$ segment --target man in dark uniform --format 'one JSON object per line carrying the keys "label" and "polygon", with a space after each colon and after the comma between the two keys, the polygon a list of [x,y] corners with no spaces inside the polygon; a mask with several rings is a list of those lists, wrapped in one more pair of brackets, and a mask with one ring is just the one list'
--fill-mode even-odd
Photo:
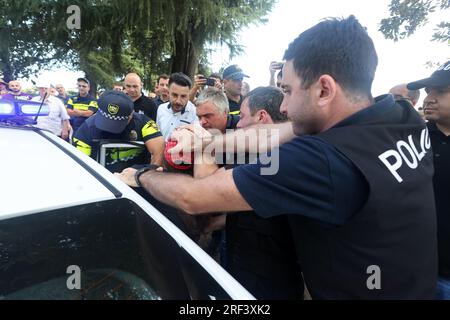
{"label": "man in dark uniform", "polygon": [[236,65],[231,65],[224,70],[223,74],[223,78],[224,90],[228,99],[230,112],[232,114],[238,115],[239,113],[240,107],[243,100],[242,92],[243,82],[244,77],[250,77],[244,73],[241,68]]}
{"label": "man in dark uniform", "polygon": [[[408,103],[396,103],[391,94],[373,99],[371,89],[378,61],[373,42],[354,16],[344,19],[327,19],[301,34],[286,51],[282,86],[286,95],[280,110],[290,118],[296,138],[272,151],[278,155],[278,171],[266,173],[267,164],[260,163],[240,166],[232,170],[219,170],[206,178],[198,179],[175,175],[168,177],[150,170],[138,178],[148,192],[161,201],[172,204],[191,214],[201,214],[220,211],[236,212],[253,211],[259,216],[265,218],[287,215],[306,283],[313,299],[434,299],[436,290],[437,264],[436,218],[433,189],[433,162],[426,125]],[[174,154],[190,146],[181,139],[177,148],[170,149]],[[135,179],[133,170],[128,170],[121,175],[125,181]],[[207,151],[215,140],[207,137]]]}
{"label": "man in dark uniform", "polygon": [[124,82],[125,92],[130,98],[134,103],[134,111],[137,113],[146,115],[147,117],[156,122],[157,116],[158,107],[153,100],[144,95],[142,91],[143,89],[143,84],[141,79],[138,74],[133,73],[129,73],[125,78]]}
{"label": "man in dark uniform", "polygon": [[[243,212],[243,213],[230,214],[226,216],[226,270],[259,300],[288,299],[303,299],[304,291],[304,285],[300,267],[297,260],[292,236],[286,216],[279,216],[267,219],[260,218],[254,213]],[[283,94],[280,89],[272,87],[260,87],[250,92],[243,101],[240,111],[241,118],[237,128],[246,128],[253,125],[281,123],[287,121],[286,116],[280,113],[280,106],[283,100]],[[238,166],[228,166],[227,169],[235,168]],[[196,165],[196,171],[200,166]]]}
{"label": "man in dark uniform", "polygon": [[90,90],[90,81],[85,78],[80,78],[77,80],[78,84],[79,95],[69,98],[67,105],[67,109],[68,113],[71,118],[70,122],[75,133],[82,125],[85,121],[97,112],[98,108],[97,100],[89,94]]}
{"label": "man in dark uniform", "polygon": [[[155,122],[144,115],[135,113],[133,109],[133,103],[124,93],[115,91],[107,91],[99,100],[99,112],[94,116],[86,121],[75,134],[73,138],[73,144],[81,151],[95,159],[97,156],[96,141],[103,140],[122,140],[125,142],[133,141],[131,142],[141,141],[145,143],[146,150],[151,154],[151,163],[157,165],[162,165],[162,161],[164,148],[164,140]],[[107,168],[113,172],[119,172],[128,167],[135,164],[145,164],[147,153],[140,149],[133,148],[129,149],[120,149],[110,150],[107,156]]]}
{"label": "man in dark uniform", "polygon": [[408,84],[408,89],[413,90],[424,88],[428,94],[424,102],[424,111],[426,119],[429,120],[428,125],[429,132],[434,155],[434,166],[435,170],[434,179],[434,186],[437,216],[438,237],[439,270],[438,293],[438,298],[444,300],[450,300],[450,199],[449,195],[450,185],[450,61],[448,61],[435,72],[429,78]]}

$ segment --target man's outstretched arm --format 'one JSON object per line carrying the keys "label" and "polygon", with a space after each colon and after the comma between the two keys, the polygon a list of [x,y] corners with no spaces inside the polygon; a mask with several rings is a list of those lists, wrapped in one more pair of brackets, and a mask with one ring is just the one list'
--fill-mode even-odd
{"label": "man's outstretched arm", "polygon": [[[200,179],[195,179],[189,176],[181,174],[177,174],[163,173],[155,171],[149,171],[141,175],[139,181],[148,193],[160,201],[167,204],[178,208],[189,214],[205,214],[213,212],[228,212],[251,211],[252,209],[239,192],[233,180],[233,170],[218,170],[217,172],[207,177]],[[133,186],[134,182],[135,169],[127,169],[123,172],[116,175],[123,181],[129,185]]]}

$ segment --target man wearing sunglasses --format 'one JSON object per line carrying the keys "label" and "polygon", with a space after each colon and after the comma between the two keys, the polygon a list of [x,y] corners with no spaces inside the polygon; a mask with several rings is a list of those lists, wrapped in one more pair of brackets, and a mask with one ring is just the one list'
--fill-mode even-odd
{"label": "man wearing sunglasses", "polygon": [[71,122],[74,132],[90,117],[96,113],[98,109],[97,101],[94,97],[89,94],[90,90],[90,83],[88,79],[84,78],[79,78],[77,81],[79,94],[69,99],[67,106],[68,115],[72,118]]}

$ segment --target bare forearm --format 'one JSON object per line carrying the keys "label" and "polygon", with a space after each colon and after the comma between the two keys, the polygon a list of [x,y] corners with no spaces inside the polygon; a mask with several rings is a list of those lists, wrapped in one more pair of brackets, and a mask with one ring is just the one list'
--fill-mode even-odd
{"label": "bare forearm", "polygon": [[189,197],[189,187],[195,180],[190,176],[181,174],[165,173],[150,171],[141,176],[140,179],[142,185],[148,193],[149,192],[153,197],[166,204],[178,208],[185,211],[186,202]]}
{"label": "bare forearm", "polygon": [[[220,136],[215,136],[213,142],[213,146],[208,148],[214,148],[214,150],[225,150],[228,152],[242,153],[247,152],[255,153],[268,151],[292,140],[295,136],[290,122],[280,124],[252,126],[246,129],[237,130],[233,132]],[[228,149],[233,148],[233,151]]]}
{"label": "bare forearm", "polygon": [[151,160],[151,164],[161,166],[163,165],[163,153],[162,151],[160,152],[156,152],[152,154]]}
{"label": "bare forearm", "polygon": [[206,154],[197,153],[197,154],[194,161],[194,178],[203,178],[213,174],[219,169],[218,165],[216,163],[214,158],[208,154],[204,153]]}
{"label": "bare forearm", "polygon": [[87,110],[89,111],[84,111],[73,109],[69,109],[67,110],[70,117],[84,117],[88,118],[92,116],[94,113],[93,111]]}

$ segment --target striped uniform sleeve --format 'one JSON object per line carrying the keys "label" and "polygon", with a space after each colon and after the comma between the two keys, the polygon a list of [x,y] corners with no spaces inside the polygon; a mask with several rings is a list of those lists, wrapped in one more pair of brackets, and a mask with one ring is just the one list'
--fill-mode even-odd
{"label": "striped uniform sleeve", "polygon": [[74,105],[72,97],[71,99],[70,97],[67,103],[67,108],[72,110],[74,109]]}
{"label": "striped uniform sleeve", "polygon": [[96,100],[92,100],[89,104],[89,108],[88,108],[89,110],[94,112],[95,114],[98,110],[98,104]]}
{"label": "striped uniform sleeve", "polygon": [[158,126],[155,121],[151,120],[150,120],[144,124],[142,128],[142,133],[143,141],[146,142],[152,139],[157,137],[161,137],[162,135],[160,131]]}
{"label": "striped uniform sleeve", "polygon": [[92,156],[92,150],[91,139],[87,133],[88,127],[84,123],[76,132],[74,136],[73,137],[73,145],[80,151],[84,153],[89,156]]}

